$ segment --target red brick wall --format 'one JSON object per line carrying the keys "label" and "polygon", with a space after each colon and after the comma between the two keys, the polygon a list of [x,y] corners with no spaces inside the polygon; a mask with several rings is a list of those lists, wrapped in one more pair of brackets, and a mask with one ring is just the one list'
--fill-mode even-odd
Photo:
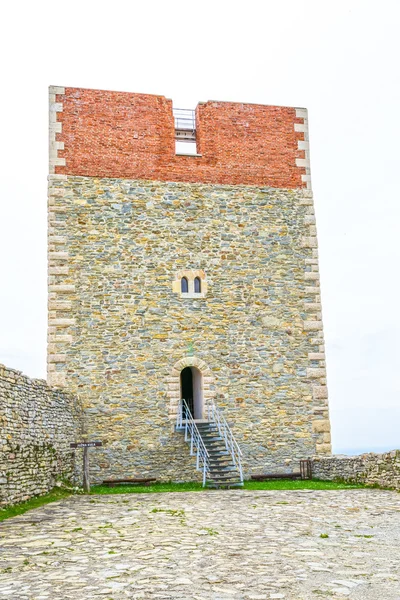
{"label": "red brick wall", "polygon": [[294,108],[211,101],[197,105],[197,151],[202,157],[175,156],[174,124],[172,112],[172,101],[160,96],[70,88],[65,88],[65,95],[57,95],[56,101],[63,104],[63,110],[57,114],[57,120],[62,122],[62,132],[57,134],[57,140],[64,143],[64,149],[58,151],[58,157],[66,159],[66,166],[56,166],[56,173],[76,175],[171,181],[179,181],[230,184],[250,184],[284,188],[306,187],[301,178],[306,169],[296,166],[296,158],[304,158],[304,151],[298,150],[298,141],[304,139],[304,133],[294,132],[294,123],[303,123],[302,119],[296,117]]}

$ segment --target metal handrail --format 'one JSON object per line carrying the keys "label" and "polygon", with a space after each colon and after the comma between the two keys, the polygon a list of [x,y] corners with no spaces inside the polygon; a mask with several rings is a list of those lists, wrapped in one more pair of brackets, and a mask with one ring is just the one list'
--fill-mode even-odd
{"label": "metal handrail", "polygon": [[215,423],[218,429],[220,436],[224,439],[226,447],[232,458],[233,462],[239,470],[241,483],[243,480],[243,475],[241,461],[242,452],[225,418],[220,410],[219,410],[211,399],[208,403],[208,420]]}
{"label": "metal handrail", "polygon": [[196,124],[195,111],[190,109],[182,109],[174,108],[173,112],[175,124],[175,129],[187,130],[195,132],[196,128]]}
{"label": "metal handrail", "polygon": [[[185,429],[185,440],[186,442],[190,441],[190,453],[192,456],[196,453],[196,469],[203,471],[203,488],[206,484],[207,475],[210,471],[209,454],[205,446],[202,438],[185,399],[181,399],[178,410],[176,429]],[[185,418],[183,417],[184,409],[185,407]]]}

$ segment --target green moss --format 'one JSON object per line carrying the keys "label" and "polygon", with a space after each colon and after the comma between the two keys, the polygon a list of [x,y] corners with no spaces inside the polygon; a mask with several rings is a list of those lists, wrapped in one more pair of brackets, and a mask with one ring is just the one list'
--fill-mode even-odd
{"label": "green moss", "polygon": [[183,509],[179,510],[165,509],[154,508],[149,512],[154,513],[162,512],[173,516],[177,516],[180,517],[185,516],[185,512]]}
{"label": "green moss", "polygon": [[202,529],[208,533],[208,534],[212,536],[219,535],[219,532],[216,530],[212,528],[204,528]]}

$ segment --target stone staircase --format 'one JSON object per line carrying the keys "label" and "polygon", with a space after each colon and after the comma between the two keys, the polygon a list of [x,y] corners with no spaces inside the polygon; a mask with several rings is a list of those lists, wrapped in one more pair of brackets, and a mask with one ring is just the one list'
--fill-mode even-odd
{"label": "stone staircase", "polygon": [[227,449],[224,439],[220,436],[217,425],[212,422],[197,422],[196,425],[209,456],[209,470],[207,476],[206,487],[218,488],[225,487],[227,488],[243,486],[243,482],[241,481],[239,469],[235,464],[230,453]]}

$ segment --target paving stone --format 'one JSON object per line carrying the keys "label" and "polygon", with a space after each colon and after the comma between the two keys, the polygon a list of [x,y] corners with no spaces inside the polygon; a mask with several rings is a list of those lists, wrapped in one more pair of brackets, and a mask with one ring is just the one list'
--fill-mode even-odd
{"label": "paving stone", "polygon": [[116,600],[128,599],[195,600],[313,600],[345,597],[354,600],[400,600],[400,495],[392,491],[355,489],[328,491],[258,491],[238,490],[197,493],[144,494],[96,496],[76,496],[32,511],[4,522],[0,528],[0,597],[15,600],[73,600],[102,598]]}

